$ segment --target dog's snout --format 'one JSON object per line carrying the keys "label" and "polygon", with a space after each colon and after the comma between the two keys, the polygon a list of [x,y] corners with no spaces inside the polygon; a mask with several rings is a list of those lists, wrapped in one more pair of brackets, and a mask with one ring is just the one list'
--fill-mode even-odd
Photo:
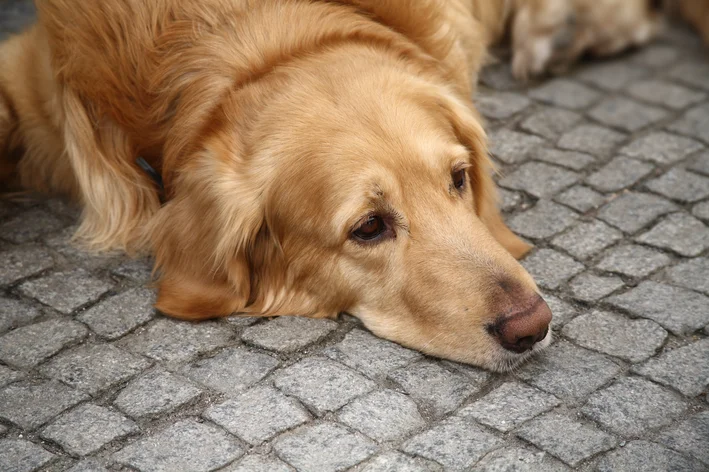
{"label": "dog's snout", "polygon": [[489,331],[502,347],[516,353],[522,353],[532,349],[535,344],[543,340],[547,335],[552,317],[552,313],[545,301],[540,296],[535,295],[532,300],[521,304],[521,307],[509,313],[500,316],[494,324],[489,326]]}

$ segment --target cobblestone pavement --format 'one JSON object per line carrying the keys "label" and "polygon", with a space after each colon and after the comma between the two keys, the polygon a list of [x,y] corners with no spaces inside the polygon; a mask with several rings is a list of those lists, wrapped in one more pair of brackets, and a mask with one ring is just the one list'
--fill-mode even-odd
{"label": "cobblestone pavement", "polygon": [[[502,165],[503,202],[511,227],[538,245],[524,263],[542,287],[555,314],[556,341],[547,353],[511,374],[502,375],[426,357],[370,335],[349,316],[337,322],[292,318],[265,320],[238,317],[197,324],[178,322],[156,315],[151,308],[154,292],[144,287],[149,275],[149,261],[130,261],[120,256],[89,256],[68,244],[78,211],[58,200],[0,204],[0,470],[7,472],[132,470],[147,471],[371,471],[504,470],[709,471],[709,226],[709,56],[690,33],[673,29],[657,44],[617,59],[584,65],[567,76],[523,87],[512,81],[504,64],[486,69],[479,106],[489,121],[493,152]],[[0,15],[3,30],[15,28],[33,14],[24,3],[4,1]]]}

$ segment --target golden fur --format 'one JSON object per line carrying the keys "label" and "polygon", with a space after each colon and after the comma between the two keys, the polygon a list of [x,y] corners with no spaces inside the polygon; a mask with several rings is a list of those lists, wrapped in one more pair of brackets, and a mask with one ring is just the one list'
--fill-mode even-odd
{"label": "golden fur", "polygon": [[[154,253],[158,275],[158,308],[168,315],[193,320],[230,314],[332,316],[347,310],[377,334],[431,354],[498,369],[514,366],[527,356],[503,350],[485,330],[499,315],[525,309],[537,292],[533,280],[515,260],[530,249],[505,226],[498,211],[483,127],[468,98],[491,43],[501,40],[510,22],[515,23],[516,40],[554,33],[532,16],[550,0],[339,0],[131,0],[90,2],[79,7],[71,0],[39,0],[39,24],[0,45],[0,177],[6,184],[67,195],[84,205],[77,238],[93,249]],[[354,241],[351,231],[373,214],[385,217],[391,236],[375,244]],[[155,182],[135,164],[139,155],[148,161],[164,178],[166,201],[162,206]],[[523,52],[531,63],[515,66],[520,77],[540,72],[535,50]],[[460,191],[451,182],[452,172],[466,167],[468,180]]]}

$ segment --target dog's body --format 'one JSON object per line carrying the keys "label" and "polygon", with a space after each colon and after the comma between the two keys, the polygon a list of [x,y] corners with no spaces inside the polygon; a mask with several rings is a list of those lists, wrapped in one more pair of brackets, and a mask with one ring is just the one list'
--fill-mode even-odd
{"label": "dog's body", "polygon": [[[549,312],[529,275],[514,259],[530,248],[506,228],[497,209],[484,132],[468,98],[491,43],[501,40],[511,22],[519,76],[540,72],[553,56],[551,42],[571,3],[582,18],[588,1],[526,0],[345,0],[335,1],[283,0],[133,0],[92,2],[79,8],[72,0],[38,1],[39,24],[0,46],[0,181],[36,190],[69,195],[82,203],[84,210],[77,236],[94,249],[154,253],[160,274],[158,308],[173,317],[199,319],[239,312],[266,315],[332,316],[350,310],[376,333],[432,354],[500,369],[517,363],[533,348],[549,344]],[[635,10],[640,34],[630,34],[611,49],[648,39],[645,10]],[[162,206],[158,186],[135,162],[140,156],[163,176],[166,202]],[[584,49],[594,45],[586,32],[577,36]],[[622,1],[631,10],[643,1]]]}

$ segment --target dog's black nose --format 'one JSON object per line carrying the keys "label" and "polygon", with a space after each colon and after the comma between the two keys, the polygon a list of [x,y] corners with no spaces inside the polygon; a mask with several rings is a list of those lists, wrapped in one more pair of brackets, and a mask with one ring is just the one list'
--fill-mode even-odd
{"label": "dog's black nose", "polygon": [[522,353],[531,349],[538,342],[542,341],[547,335],[552,317],[552,313],[545,301],[540,296],[535,295],[532,301],[521,304],[521,308],[500,316],[496,322],[487,329],[503,348],[518,353]]}

